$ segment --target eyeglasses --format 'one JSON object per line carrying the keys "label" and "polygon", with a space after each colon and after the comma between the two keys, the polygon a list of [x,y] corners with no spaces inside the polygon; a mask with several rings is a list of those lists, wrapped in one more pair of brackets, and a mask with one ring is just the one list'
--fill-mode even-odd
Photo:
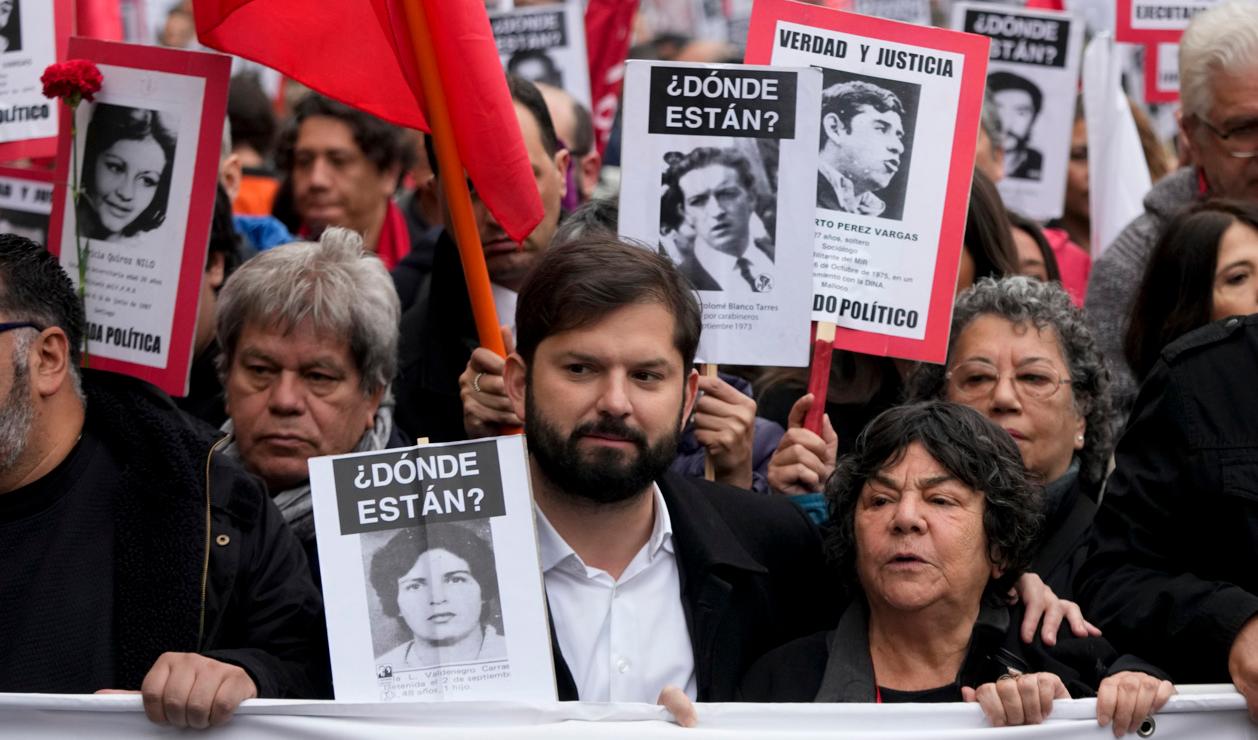
{"label": "eyeglasses", "polygon": [[[989,363],[975,360],[961,363],[945,374],[947,381],[961,400],[968,401],[989,397],[993,394],[1002,377],[995,367]],[[1063,378],[1055,368],[1045,363],[1033,363],[1016,369],[1012,378],[1013,386],[1020,397],[1042,400],[1053,396],[1061,386],[1071,382],[1069,378]]]}
{"label": "eyeglasses", "polygon": [[1242,124],[1227,131],[1220,130],[1202,116],[1198,115],[1197,120],[1218,138],[1229,155],[1238,158],[1252,158],[1258,156],[1258,122],[1250,122]]}
{"label": "eyeglasses", "polygon": [[44,329],[37,324],[30,322],[0,322],[0,333],[23,328],[32,328],[42,332]]}

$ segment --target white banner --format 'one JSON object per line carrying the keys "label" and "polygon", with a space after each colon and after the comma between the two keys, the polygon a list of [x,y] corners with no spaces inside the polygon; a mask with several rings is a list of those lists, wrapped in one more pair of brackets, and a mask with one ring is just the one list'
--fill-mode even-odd
{"label": "white banner", "polygon": [[[981,729],[983,738],[1113,738],[1112,732],[1095,724],[1095,699],[1056,702],[1051,718],[1040,726],[997,729],[988,728],[977,705],[957,704],[878,705],[874,704],[763,705],[749,704],[700,704],[698,729],[684,729],[672,724],[663,708],[639,704],[559,703],[540,705],[498,702],[447,702],[425,705],[259,700],[247,701],[228,724],[205,736],[223,740],[249,740],[280,737],[371,739],[394,736],[448,738],[623,738],[637,740],[662,737],[742,740],[761,737],[870,739],[887,740],[972,738]],[[149,723],[143,714],[139,695],[75,696],[0,693],[0,736],[39,740],[46,738],[170,738],[172,730]],[[1258,739],[1258,728],[1249,722],[1243,698],[1234,692],[1205,694],[1185,693],[1175,696],[1157,716],[1152,737],[1161,740],[1187,739],[1242,740]]]}

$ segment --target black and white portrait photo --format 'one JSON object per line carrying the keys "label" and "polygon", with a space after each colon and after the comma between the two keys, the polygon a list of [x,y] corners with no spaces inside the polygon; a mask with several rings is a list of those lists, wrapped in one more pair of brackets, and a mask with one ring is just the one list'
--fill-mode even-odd
{"label": "black and white portrait photo", "polygon": [[136,241],[165,222],[169,202],[177,139],[178,122],[169,112],[99,103],[94,106],[87,129],[80,178],[81,195],[76,212],[83,235],[89,238],[113,242]]}
{"label": "black and white portrait photo", "polygon": [[668,152],[664,157],[660,219],[660,251],[675,261],[696,290],[768,293],[774,289],[774,242],[777,189],[778,141],[767,139],[732,139],[730,147],[700,146],[685,152]]}
{"label": "black and white portrait photo", "polygon": [[531,82],[540,82],[548,84],[554,87],[563,88],[564,78],[562,71],[553,57],[543,49],[523,49],[512,54],[507,63],[507,71]]}
{"label": "black and white portrait photo", "polygon": [[1043,156],[1041,151],[1032,145],[1035,126],[1042,108],[1043,94],[1039,86],[1026,77],[1006,71],[996,71],[987,76],[987,88],[995,104],[1003,128],[1005,177],[1037,181],[1041,179],[1043,168]]}
{"label": "black and white portrait photo", "polygon": [[435,523],[423,526],[363,534],[363,560],[369,586],[368,600],[377,674],[387,665],[392,676],[408,670],[463,663],[505,660],[507,656],[493,546],[488,521],[456,523]]}
{"label": "black and white portrait photo", "polygon": [[824,73],[816,205],[820,208],[898,220],[902,219],[920,87],[916,84],[870,77],[827,69]]}
{"label": "black and white portrait photo", "polygon": [[0,0],[0,53],[7,53],[22,50],[21,20],[19,0]]}

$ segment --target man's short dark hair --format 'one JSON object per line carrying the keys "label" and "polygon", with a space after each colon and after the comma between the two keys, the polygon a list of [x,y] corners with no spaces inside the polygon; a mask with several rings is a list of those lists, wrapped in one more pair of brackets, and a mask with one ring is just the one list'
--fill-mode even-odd
{"label": "man's short dark hair", "polygon": [[242,144],[249,146],[265,159],[269,157],[275,146],[277,123],[271,101],[263,89],[257,75],[253,73],[244,73],[230,78],[227,111],[230,124],[233,147]]}
{"label": "man's short dark hair", "polygon": [[987,80],[987,88],[993,94],[1008,90],[1016,90],[1026,92],[1030,97],[1035,116],[1038,116],[1041,109],[1043,95],[1039,88],[1029,80],[1019,75],[1003,71],[989,73]]}
{"label": "man's short dark hair", "polygon": [[556,246],[564,243],[597,237],[615,239],[618,234],[618,200],[614,198],[593,198],[575,209],[561,221],[552,239],[551,246]]}
{"label": "man's short dark hair", "polygon": [[71,363],[76,372],[81,360],[81,352],[84,330],[84,314],[72,282],[60,265],[56,257],[32,240],[13,234],[0,234],[0,313],[6,321],[29,321],[41,328],[60,327],[68,337]]}
{"label": "man's short dark hair", "polygon": [[985,497],[983,523],[991,560],[1005,570],[1001,577],[989,584],[989,593],[1003,593],[1029,565],[1038,545],[1037,538],[1041,521],[1040,489],[1029,481],[1020,453],[1011,436],[980,413],[967,406],[940,401],[927,401],[897,406],[877,416],[858,436],[852,453],[841,459],[825,488],[831,516],[824,535],[825,553],[847,586],[857,587],[855,517],[862,489],[878,473],[898,463],[913,443],[919,443],[950,475]]}
{"label": "man's short dark hair", "polygon": [[584,157],[595,149],[595,132],[591,113],[583,104],[572,98],[572,104],[574,120],[574,128],[573,141],[568,143],[571,154],[575,157]]}
{"label": "man's short dark hair", "polygon": [[280,139],[276,153],[276,164],[280,171],[291,172],[295,147],[301,125],[307,118],[318,116],[334,118],[346,124],[351,130],[355,143],[381,173],[395,167],[399,168],[399,177],[412,167],[415,154],[412,148],[400,129],[372,115],[311,91],[294,107],[291,119]]}
{"label": "man's short dark hair", "polygon": [[[512,100],[523,107],[531,113],[538,127],[543,148],[549,157],[553,158],[559,149],[558,139],[553,121],[541,92],[532,82],[516,75],[508,74],[506,78]],[[434,176],[438,175],[438,160],[432,136],[424,136],[425,149]]]}
{"label": "man's short dark hair", "polygon": [[[822,118],[832,113],[837,115],[847,133],[851,133],[851,121],[860,111],[860,107],[867,106],[881,113],[892,112],[904,116],[902,101],[892,92],[873,84],[857,80],[853,80],[832,85],[823,91],[822,102]],[[828,139],[823,125],[820,135],[820,146],[824,147]]]}
{"label": "man's short dark hair", "polygon": [[678,152],[669,152],[664,157],[669,166],[665,174],[665,184],[679,186],[680,178],[691,171],[713,165],[722,165],[734,170],[738,174],[739,181],[750,196],[754,191],[754,179],[748,159],[740,152],[732,148],[714,147],[697,147],[684,155]]}
{"label": "man's short dark hair", "polygon": [[526,279],[519,296],[516,311],[517,350],[530,365],[537,347],[547,337],[593,324],[618,309],[631,305],[658,303],[674,317],[674,345],[682,357],[686,373],[692,368],[701,330],[701,316],[698,302],[687,280],[668,259],[649,249],[631,245],[616,239],[593,235],[549,248],[544,252]]}

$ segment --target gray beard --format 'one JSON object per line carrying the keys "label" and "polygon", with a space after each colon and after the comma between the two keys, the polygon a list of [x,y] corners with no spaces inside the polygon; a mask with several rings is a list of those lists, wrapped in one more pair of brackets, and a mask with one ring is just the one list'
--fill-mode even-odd
{"label": "gray beard", "polygon": [[27,353],[20,345],[15,351],[11,362],[14,369],[11,388],[0,410],[0,474],[8,473],[25,450],[33,424],[34,414],[34,406],[30,399],[28,372],[25,360]]}

